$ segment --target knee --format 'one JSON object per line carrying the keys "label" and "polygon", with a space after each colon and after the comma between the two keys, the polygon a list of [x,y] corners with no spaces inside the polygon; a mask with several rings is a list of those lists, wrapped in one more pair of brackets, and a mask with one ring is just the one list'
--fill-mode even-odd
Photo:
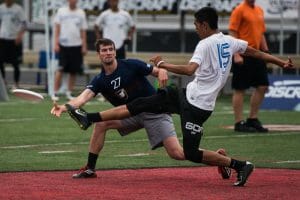
{"label": "knee", "polygon": [[168,152],[168,154],[172,159],[179,160],[185,160],[185,156],[183,150],[181,149],[172,149],[172,150]]}
{"label": "knee", "polygon": [[198,149],[186,149],[185,151],[184,149],[184,154],[186,159],[193,162],[198,163],[202,163],[203,157],[203,151]]}
{"label": "knee", "polygon": [[257,89],[258,92],[263,94],[267,92],[268,90],[268,86],[259,86]]}
{"label": "knee", "polygon": [[95,134],[100,134],[108,130],[108,123],[105,121],[96,123],[95,124],[93,132]]}

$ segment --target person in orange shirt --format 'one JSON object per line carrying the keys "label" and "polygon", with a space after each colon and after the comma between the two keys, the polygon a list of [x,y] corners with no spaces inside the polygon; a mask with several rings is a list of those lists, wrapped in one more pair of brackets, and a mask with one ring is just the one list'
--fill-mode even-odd
{"label": "person in orange shirt", "polygon": [[[232,87],[234,91],[232,99],[233,111],[234,109],[235,123],[234,130],[240,132],[268,132],[268,129],[263,127],[258,117],[259,108],[264,98],[264,96],[267,91],[269,83],[268,79],[266,63],[264,61],[249,57],[244,57],[237,53],[233,56],[232,74],[233,72]],[[255,0],[245,0],[236,7],[231,14],[229,25],[229,34],[237,38],[247,41],[249,46],[265,52],[269,52],[268,46],[264,34],[266,30],[264,20],[264,13],[261,7],[255,5]],[[249,115],[246,121],[243,118],[243,104],[245,91],[251,87],[255,88],[251,96],[250,103],[250,110]]]}

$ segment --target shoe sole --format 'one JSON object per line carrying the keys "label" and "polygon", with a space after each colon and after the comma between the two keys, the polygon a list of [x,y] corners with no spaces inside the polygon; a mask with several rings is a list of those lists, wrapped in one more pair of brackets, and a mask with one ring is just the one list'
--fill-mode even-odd
{"label": "shoe sole", "polygon": [[84,179],[93,178],[97,178],[97,174],[95,174],[87,176],[78,176],[78,174],[75,174],[71,177],[74,179]]}
{"label": "shoe sole", "polygon": [[234,183],[234,187],[235,186],[241,187],[245,185],[248,179],[254,170],[254,168],[255,168],[253,164],[251,164],[251,169],[249,169],[249,171],[247,175],[244,180],[245,181],[239,182]]}
{"label": "shoe sole", "polygon": [[88,130],[86,129],[90,126],[85,127],[87,126],[82,125],[80,121],[72,114],[72,110],[75,109],[68,104],[64,105],[66,106],[67,110],[68,113],[71,117],[79,126],[82,130]]}

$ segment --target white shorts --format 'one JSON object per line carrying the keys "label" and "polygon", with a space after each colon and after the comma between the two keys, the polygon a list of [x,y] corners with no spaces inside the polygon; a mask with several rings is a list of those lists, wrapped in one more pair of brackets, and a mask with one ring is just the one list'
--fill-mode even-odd
{"label": "white shorts", "polygon": [[121,120],[123,127],[119,129],[118,130],[120,134],[120,135],[124,136],[129,134],[140,129],[145,128],[152,150],[153,150],[159,147],[163,146],[163,140],[171,136],[176,136],[176,132],[175,129],[171,115],[167,114],[142,113],[135,116]]}

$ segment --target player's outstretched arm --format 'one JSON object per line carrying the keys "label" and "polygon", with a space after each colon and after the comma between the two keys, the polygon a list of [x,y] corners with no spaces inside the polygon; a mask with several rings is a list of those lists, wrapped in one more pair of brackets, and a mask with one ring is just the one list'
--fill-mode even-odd
{"label": "player's outstretched arm", "polygon": [[285,61],[279,58],[267,53],[265,53],[261,51],[255,49],[249,46],[248,46],[244,54],[245,56],[249,56],[269,62],[277,65],[283,68],[294,68],[294,65],[291,59],[288,56],[288,60]]}
{"label": "player's outstretched arm", "polygon": [[[68,104],[72,105],[73,107],[78,108],[83,105],[95,96],[95,93],[89,89],[85,89],[80,95],[73,99],[68,102]],[[54,101],[53,106],[50,112],[53,115],[57,117],[60,117],[62,113],[66,112],[67,111],[67,107],[66,109],[65,105],[59,105],[55,102]]]}
{"label": "player's outstretched arm", "polygon": [[196,70],[199,66],[197,63],[194,63],[192,62],[185,65],[177,65],[165,62],[166,61],[162,60],[162,57],[158,55],[159,56],[155,56],[151,58],[150,57],[150,61],[156,66],[159,68],[161,68],[165,69],[170,72],[172,72],[178,74],[186,75],[190,76],[193,75]]}

